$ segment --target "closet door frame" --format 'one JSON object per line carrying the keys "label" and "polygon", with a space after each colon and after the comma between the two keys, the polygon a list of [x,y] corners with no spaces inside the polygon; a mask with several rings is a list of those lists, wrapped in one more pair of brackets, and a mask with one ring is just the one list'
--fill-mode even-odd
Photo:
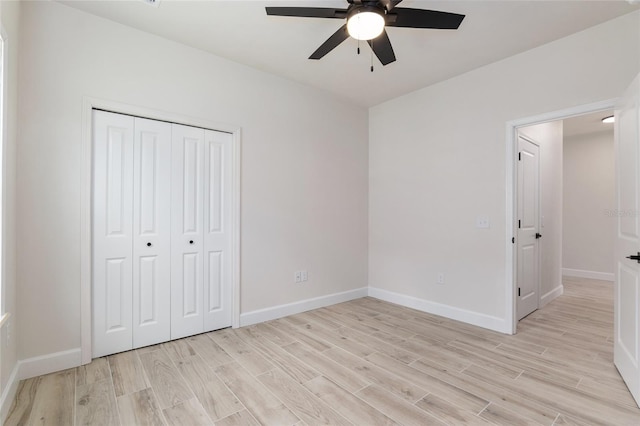
{"label": "closet door frame", "polygon": [[82,108],[82,144],[81,197],[80,246],[81,252],[80,277],[81,319],[80,323],[81,333],[81,364],[90,363],[92,358],[92,244],[92,195],[93,188],[92,177],[93,165],[92,114],[95,109],[145,118],[224,132],[232,135],[232,185],[231,204],[233,221],[231,221],[232,247],[230,251],[232,258],[231,283],[232,291],[232,327],[237,328],[240,324],[240,219],[241,157],[241,127],[192,117],[113,101],[84,96]]}

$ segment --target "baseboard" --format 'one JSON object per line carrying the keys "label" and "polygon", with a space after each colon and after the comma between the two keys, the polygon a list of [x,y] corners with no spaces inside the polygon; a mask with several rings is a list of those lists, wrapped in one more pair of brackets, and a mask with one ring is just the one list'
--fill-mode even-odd
{"label": "baseboard", "polygon": [[291,303],[244,313],[240,315],[240,326],[245,326],[280,318],[291,315],[348,301],[364,297],[368,294],[366,287],[357,289],[313,298]]}
{"label": "baseboard", "polygon": [[462,309],[414,297],[377,288],[369,287],[368,295],[375,298],[385,301],[447,318],[456,320],[484,328],[506,334],[511,334],[511,326],[502,318],[492,316],[472,311]]}
{"label": "baseboard", "polygon": [[14,367],[8,380],[6,386],[3,390],[0,401],[0,424],[4,424],[8,415],[16,395],[19,383],[18,374],[18,363]]}
{"label": "baseboard", "polygon": [[562,295],[564,288],[562,284],[554,289],[543,295],[540,299],[540,303],[539,308],[541,308],[556,298]]}
{"label": "baseboard", "polygon": [[575,269],[563,268],[561,273],[565,276],[568,276],[582,278],[594,279],[599,280],[610,281],[614,281],[615,278],[614,273],[609,273],[593,271]]}
{"label": "baseboard", "polygon": [[77,348],[69,350],[21,360],[18,363],[18,378],[21,380],[67,369],[76,367],[81,365],[81,349]]}

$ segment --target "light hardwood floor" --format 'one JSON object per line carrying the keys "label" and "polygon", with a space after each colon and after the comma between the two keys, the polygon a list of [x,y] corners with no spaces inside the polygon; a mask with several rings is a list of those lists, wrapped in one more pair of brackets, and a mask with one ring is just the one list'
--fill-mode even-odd
{"label": "light hardwood floor", "polygon": [[162,424],[271,425],[378,425],[389,424],[422,425],[463,424],[486,425],[640,425],[640,413],[612,363],[612,284],[603,281],[565,279],[565,294],[520,322],[517,336],[508,336],[373,299],[365,298],[235,330],[222,330],[93,360],[89,365],[22,381],[6,425]]}

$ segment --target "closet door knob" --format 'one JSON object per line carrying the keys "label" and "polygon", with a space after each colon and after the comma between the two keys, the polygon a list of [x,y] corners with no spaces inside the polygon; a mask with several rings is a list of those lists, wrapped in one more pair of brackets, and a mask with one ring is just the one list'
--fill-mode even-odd
{"label": "closet door knob", "polygon": [[189,244],[193,244],[194,242],[195,241],[191,240],[190,239]]}
{"label": "closet door knob", "polygon": [[147,245],[149,247],[153,246],[152,245],[151,242],[148,242]]}

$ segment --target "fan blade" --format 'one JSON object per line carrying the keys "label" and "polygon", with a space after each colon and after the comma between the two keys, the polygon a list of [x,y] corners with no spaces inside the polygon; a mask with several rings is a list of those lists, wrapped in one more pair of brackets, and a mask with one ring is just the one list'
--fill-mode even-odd
{"label": "fan blade", "polygon": [[380,0],[380,4],[382,4],[388,12],[390,11],[402,1],[403,0]]}
{"label": "fan blade", "polygon": [[396,59],[390,40],[385,29],[382,34],[375,39],[371,40],[368,40],[368,42],[377,57],[384,66],[390,63],[395,61]]}
{"label": "fan blade", "polygon": [[387,15],[387,26],[398,27],[422,28],[443,29],[457,29],[466,15],[429,10],[406,8],[399,8]]}
{"label": "fan blade", "polygon": [[315,51],[308,59],[320,59],[330,52],[345,40],[349,37],[346,24],[345,24],[340,28]]}
{"label": "fan blade", "polygon": [[265,7],[267,15],[278,16],[301,17],[326,18],[337,18],[339,19],[346,18],[347,10],[345,9],[326,8],[306,7]]}

